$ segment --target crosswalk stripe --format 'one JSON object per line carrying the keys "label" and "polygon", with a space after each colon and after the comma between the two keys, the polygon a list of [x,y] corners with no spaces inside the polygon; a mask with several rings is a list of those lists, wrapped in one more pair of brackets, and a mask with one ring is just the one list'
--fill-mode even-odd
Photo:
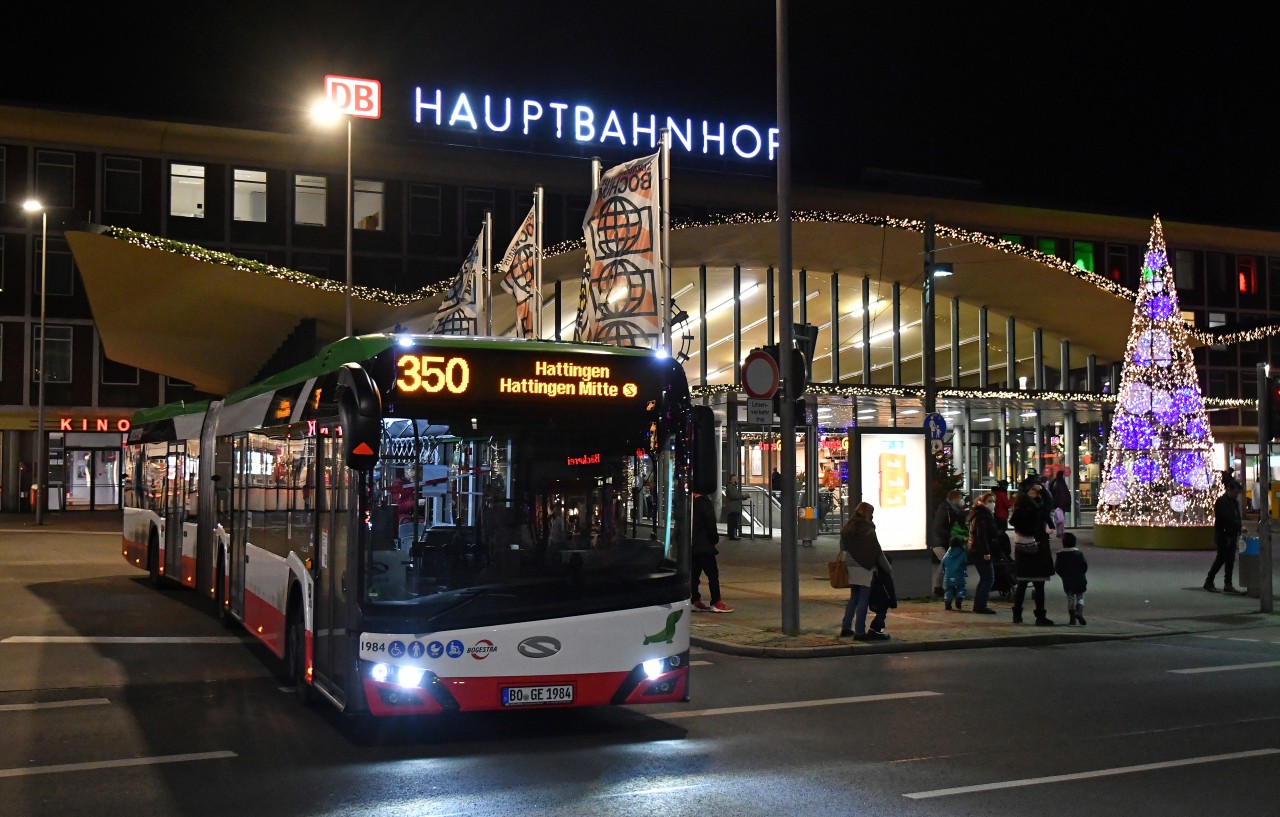
{"label": "crosswalk stripe", "polygon": [[0,705],[0,712],[23,711],[77,707],[110,704],[109,700],[105,698],[93,698],[89,699],[77,699],[60,701],[18,704],[10,704]]}

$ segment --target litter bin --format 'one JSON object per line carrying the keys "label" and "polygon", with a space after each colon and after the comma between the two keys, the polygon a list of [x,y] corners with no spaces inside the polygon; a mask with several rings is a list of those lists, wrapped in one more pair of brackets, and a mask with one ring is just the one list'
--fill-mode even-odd
{"label": "litter bin", "polygon": [[817,538],[819,530],[819,522],[814,508],[803,508],[798,508],[797,519],[797,539],[807,546],[811,546],[813,541]]}
{"label": "litter bin", "polygon": [[1259,580],[1260,576],[1260,539],[1256,537],[1244,538],[1244,549],[1237,554],[1237,571],[1239,584],[1246,589],[1248,597],[1260,598]]}

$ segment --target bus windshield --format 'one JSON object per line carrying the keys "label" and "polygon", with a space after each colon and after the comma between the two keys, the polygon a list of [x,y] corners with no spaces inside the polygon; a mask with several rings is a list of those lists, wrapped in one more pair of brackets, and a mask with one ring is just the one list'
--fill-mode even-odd
{"label": "bus windshield", "polygon": [[[572,434],[536,434],[514,421],[510,432],[470,438],[454,424],[434,424],[424,419],[384,419],[381,458],[370,477],[366,536],[362,545],[362,601],[367,604],[429,606],[428,617],[464,606],[572,614],[574,600],[596,599],[585,606],[602,610],[599,600],[611,597],[620,603],[675,601],[664,597],[687,582],[686,534],[672,521],[683,516],[673,504],[677,448],[673,435],[661,439],[656,425],[636,422],[633,427],[581,428]],[[485,595],[486,604],[471,605],[471,600]]]}

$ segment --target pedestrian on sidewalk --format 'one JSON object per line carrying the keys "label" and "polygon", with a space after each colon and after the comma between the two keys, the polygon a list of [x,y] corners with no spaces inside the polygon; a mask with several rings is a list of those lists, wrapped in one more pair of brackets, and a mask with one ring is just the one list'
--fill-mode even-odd
{"label": "pedestrian on sidewalk", "polygon": [[849,521],[841,532],[841,546],[854,564],[850,565],[850,597],[843,616],[840,637],[851,636],[860,641],[884,641],[889,639],[889,635],[872,633],[866,630],[866,616],[869,606],[875,571],[882,571],[887,575],[892,576],[892,569],[878,541],[875,526],[872,520],[874,509],[869,503],[861,502],[856,507]]}
{"label": "pedestrian on sidewalk", "polygon": [[728,538],[732,541],[738,541],[741,537],[741,514],[745,495],[736,476],[730,476],[727,484],[724,489],[724,495],[723,508],[726,518]]}
{"label": "pedestrian on sidewalk", "polygon": [[954,609],[958,611],[963,609],[963,602],[966,596],[967,572],[968,562],[965,550],[965,540],[958,536],[953,536],[950,541],[949,547],[942,560],[942,564],[944,576],[944,597],[946,610],[952,610],[954,601]]}
{"label": "pedestrian on sidewalk", "polygon": [[1070,618],[1069,625],[1086,624],[1083,614],[1084,598],[1087,587],[1086,575],[1087,569],[1087,562],[1083,553],[1078,549],[1075,535],[1068,532],[1063,537],[1063,548],[1057,555],[1055,561],[1055,571],[1061,579],[1067,599],[1067,607]]}
{"label": "pedestrian on sidewalk", "polygon": [[[694,493],[692,520],[692,594],[691,598],[693,610],[703,612],[730,613],[734,610],[721,600],[716,544],[719,540],[714,506],[710,498],[704,494]],[[702,602],[699,590],[700,576],[706,574],[711,601],[709,605]]]}
{"label": "pedestrian on sidewalk", "polygon": [[1012,505],[1012,501],[1008,493],[1008,480],[1000,479],[992,492],[995,499],[995,505],[993,513],[1001,531],[1008,527],[1009,513]]}
{"label": "pedestrian on sidewalk", "polygon": [[1046,617],[1044,603],[1044,584],[1054,576],[1052,556],[1049,545],[1047,520],[1044,508],[1037,504],[1034,494],[1038,491],[1038,484],[1029,484],[1026,491],[1017,495],[1010,519],[1014,532],[1014,550],[1015,572],[1017,582],[1013,602],[1013,623],[1023,623],[1022,614],[1027,588],[1031,584],[1037,626],[1053,626],[1054,622]]}
{"label": "pedestrian on sidewalk", "polygon": [[1216,592],[1214,581],[1220,568],[1224,569],[1224,593],[1239,593],[1232,583],[1233,570],[1237,549],[1237,542],[1242,530],[1242,521],[1239,498],[1243,486],[1237,481],[1233,479],[1226,483],[1223,493],[1215,503],[1215,514],[1214,537],[1217,553],[1203,586],[1206,591]]}
{"label": "pedestrian on sidewalk", "polygon": [[[868,626],[868,632],[889,638],[886,629],[886,619],[888,610],[897,607],[896,591],[892,576],[878,569],[874,574],[871,587],[871,596],[868,607],[873,616]],[[891,560],[886,553],[885,558],[891,564]]]}
{"label": "pedestrian on sidewalk", "polygon": [[932,577],[934,596],[939,597],[943,596],[943,575],[942,560],[949,547],[950,539],[955,535],[965,535],[963,504],[963,493],[958,490],[951,490],[935,512],[932,521],[929,535],[934,561]]}
{"label": "pedestrian on sidewalk", "polygon": [[994,515],[997,507],[997,500],[993,492],[980,495],[968,514],[967,520],[969,528],[967,560],[973,565],[978,576],[978,583],[974,596],[973,613],[989,615],[996,612],[988,606],[989,595],[994,583],[994,573],[995,557],[998,552],[999,523]]}
{"label": "pedestrian on sidewalk", "polygon": [[1049,487],[1049,495],[1052,506],[1052,516],[1056,532],[1056,538],[1063,539],[1066,514],[1071,510],[1072,504],[1071,492],[1062,470],[1058,470]]}

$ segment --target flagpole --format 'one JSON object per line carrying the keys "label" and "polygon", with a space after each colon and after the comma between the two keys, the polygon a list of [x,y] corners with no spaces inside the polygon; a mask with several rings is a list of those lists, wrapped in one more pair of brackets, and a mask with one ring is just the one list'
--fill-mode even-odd
{"label": "flagpole", "polygon": [[662,293],[659,303],[662,314],[662,348],[668,354],[672,353],[671,299],[672,285],[672,270],[669,262],[670,208],[669,200],[670,192],[670,130],[665,128],[660,131],[660,144],[659,163],[661,179],[660,197],[661,241],[659,252],[659,271],[661,278]]}
{"label": "flagpole", "polygon": [[[587,260],[589,258],[586,247],[584,247],[584,269],[580,286],[578,311],[574,329],[574,342],[589,340],[583,336],[583,330],[586,317],[585,310],[589,302],[590,267]],[[602,169],[599,157],[592,157],[590,168],[591,196],[599,188]]]}
{"label": "flagpole", "polygon": [[534,240],[535,244],[534,265],[534,302],[532,334],[536,338],[542,338],[542,306],[543,302],[542,293],[543,280],[542,272],[543,214],[543,188],[540,184],[534,190],[535,219]]}
{"label": "flagpole", "polygon": [[490,288],[491,282],[490,270],[492,263],[492,218],[491,211],[485,210],[484,215],[482,252],[481,257],[481,267],[478,273],[482,278],[482,284],[477,288],[482,299],[483,321],[482,327],[484,336],[493,336],[492,323],[491,294]]}

